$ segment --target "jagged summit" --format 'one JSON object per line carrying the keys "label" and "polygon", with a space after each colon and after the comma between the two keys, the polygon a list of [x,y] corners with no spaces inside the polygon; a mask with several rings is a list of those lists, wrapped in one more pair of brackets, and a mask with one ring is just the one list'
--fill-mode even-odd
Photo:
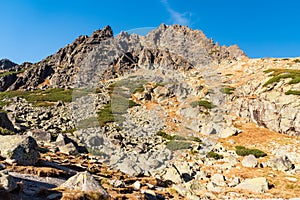
{"label": "jagged summit", "polygon": [[17,64],[13,62],[8,59],[4,58],[6,59],[1,59],[0,62],[0,70],[7,70],[11,68],[12,68],[17,65]]}
{"label": "jagged summit", "polygon": [[[21,65],[17,68],[15,73],[6,75],[9,77],[0,79],[1,86],[0,91],[10,90],[14,90],[22,88],[35,88],[42,85],[48,87],[59,87],[72,86],[75,75],[83,60],[94,49],[106,48],[102,41],[110,39],[112,44],[117,45],[120,51],[131,56],[135,63],[125,63],[131,67],[124,67],[124,64],[112,66],[110,71],[114,71],[114,76],[118,76],[118,72],[123,73],[128,69],[137,64],[147,64],[142,61],[146,51],[152,59],[148,60],[157,64],[161,64],[170,58],[173,60],[185,60],[184,62],[195,67],[212,63],[232,62],[242,57],[246,57],[244,53],[237,46],[231,47],[220,46],[216,43],[206,37],[202,31],[196,30],[192,30],[185,26],[175,25],[169,26],[162,24],[156,29],[150,32],[147,36],[143,37],[127,34],[120,34],[114,38],[112,30],[110,26],[106,26],[101,30],[97,30],[89,36],[80,36],[72,43],[62,48],[56,53],[37,63],[31,65],[27,63]],[[107,65],[121,62],[111,60]],[[116,53],[116,48],[112,48],[110,53]],[[122,59],[122,55],[118,60]],[[43,84],[46,80],[47,84]]]}

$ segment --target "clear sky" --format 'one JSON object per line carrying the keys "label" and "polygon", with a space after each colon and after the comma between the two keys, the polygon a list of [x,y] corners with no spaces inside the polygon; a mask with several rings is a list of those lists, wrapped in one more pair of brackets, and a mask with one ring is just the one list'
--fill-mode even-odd
{"label": "clear sky", "polygon": [[207,37],[212,38],[221,45],[228,45],[237,44],[251,57],[291,57],[300,56],[300,0],[174,0],[129,0],[125,1],[117,0],[46,0],[2,0],[0,4],[0,58],[8,58],[18,63],[26,61],[36,62],[55,52],[60,48],[71,42],[80,35],[90,35],[95,29],[100,29],[106,25],[110,25],[116,34],[123,30],[127,30],[144,27],[157,27],[162,23],[187,25],[192,28],[203,30]]}

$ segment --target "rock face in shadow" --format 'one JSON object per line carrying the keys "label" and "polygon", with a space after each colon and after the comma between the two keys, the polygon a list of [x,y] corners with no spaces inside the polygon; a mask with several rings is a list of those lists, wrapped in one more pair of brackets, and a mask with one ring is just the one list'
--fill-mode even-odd
{"label": "rock face in shadow", "polygon": [[0,62],[0,70],[6,70],[12,68],[17,65],[17,64],[13,62],[8,59],[1,59]]}
{"label": "rock face in shadow", "polygon": [[0,127],[4,128],[10,131],[14,131],[15,130],[13,124],[9,119],[6,112],[1,112],[0,110]]}

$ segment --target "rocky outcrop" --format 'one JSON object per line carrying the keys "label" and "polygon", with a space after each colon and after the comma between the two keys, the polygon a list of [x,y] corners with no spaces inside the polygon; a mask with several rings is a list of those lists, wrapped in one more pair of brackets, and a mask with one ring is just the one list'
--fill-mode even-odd
{"label": "rocky outcrop", "polygon": [[13,62],[8,59],[1,59],[0,62],[0,70],[6,70],[12,68],[17,65],[17,64]]}
{"label": "rocky outcrop", "polygon": [[8,117],[6,112],[0,111],[0,127],[4,128],[10,131],[15,131],[14,125],[13,124]]}
{"label": "rocky outcrop", "polygon": [[17,135],[13,136],[1,136],[0,139],[1,143],[0,150],[1,156],[5,157],[5,158],[14,160],[17,163],[21,165],[35,165],[39,159],[40,155],[37,149],[37,144],[35,140],[31,137],[25,137],[20,135]]}

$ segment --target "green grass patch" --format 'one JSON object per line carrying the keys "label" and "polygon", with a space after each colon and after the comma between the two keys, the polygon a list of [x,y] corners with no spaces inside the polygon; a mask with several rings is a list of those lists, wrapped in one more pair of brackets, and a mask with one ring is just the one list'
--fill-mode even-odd
{"label": "green grass patch", "polygon": [[263,72],[268,73],[272,73],[269,75],[273,78],[271,78],[262,86],[266,86],[273,83],[278,82],[282,79],[291,78],[292,80],[287,83],[290,84],[295,84],[300,82],[300,70],[290,69],[269,69]]}
{"label": "green grass patch", "polygon": [[121,123],[124,121],[124,117],[122,115],[126,113],[128,109],[134,107],[134,106],[138,106],[140,105],[131,100],[123,97],[121,96],[112,95],[112,97],[108,104],[107,104],[98,112],[97,113],[98,117],[98,121],[101,126],[103,126],[108,123],[115,122]]}
{"label": "green grass patch", "polygon": [[242,156],[246,156],[251,154],[255,156],[257,158],[266,156],[268,155],[264,152],[260,150],[256,149],[250,149],[243,146],[236,146],[235,149],[236,147],[236,151],[237,155]]}
{"label": "green grass patch", "polygon": [[18,90],[12,91],[0,92],[0,101],[2,101],[7,98],[7,99],[15,97],[18,97],[26,99],[29,103],[33,103],[36,106],[47,106],[54,105],[53,101],[54,102],[62,101],[63,102],[71,102],[72,100],[72,89],[67,89],[67,90],[60,88],[56,88],[52,89],[44,90],[24,91]]}
{"label": "green grass patch", "polygon": [[171,141],[167,143],[166,148],[167,148],[172,151],[174,151],[184,149],[189,149],[191,147],[191,143],[188,142],[178,141],[171,140]]}
{"label": "green grass patch", "polygon": [[219,90],[224,94],[233,94],[233,90],[234,92],[235,88],[228,87],[224,87]]}
{"label": "green grass patch", "polygon": [[206,100],[198,100],[200,101],[195,101],[190,103],[190,104],[192,107],[196,107],[198,106],[203,107],[207,109],[211,109],[215,107],[215,105],[214,105],[210,102]]}
{"label": "green grass patch", "polygon": [[161,130],[157,132],[156,135],[168,140],[173,140],[174,138],[175,137],[168,134]]}
{"label": "green grass patch", "polygon": [[216,160],[223,159],[224,157],[224,156],[213,151],[209,151],[211,152],[208,152],[207,157],[210,158],[214,158]]}
{"label": "green grass patch", "polygon": [[8,71],[2,72],[0,73],[0,77],[8,76],[11,75],[15,74],[16,75],[24,72],[26,70],[21,70],[19,71]]}

